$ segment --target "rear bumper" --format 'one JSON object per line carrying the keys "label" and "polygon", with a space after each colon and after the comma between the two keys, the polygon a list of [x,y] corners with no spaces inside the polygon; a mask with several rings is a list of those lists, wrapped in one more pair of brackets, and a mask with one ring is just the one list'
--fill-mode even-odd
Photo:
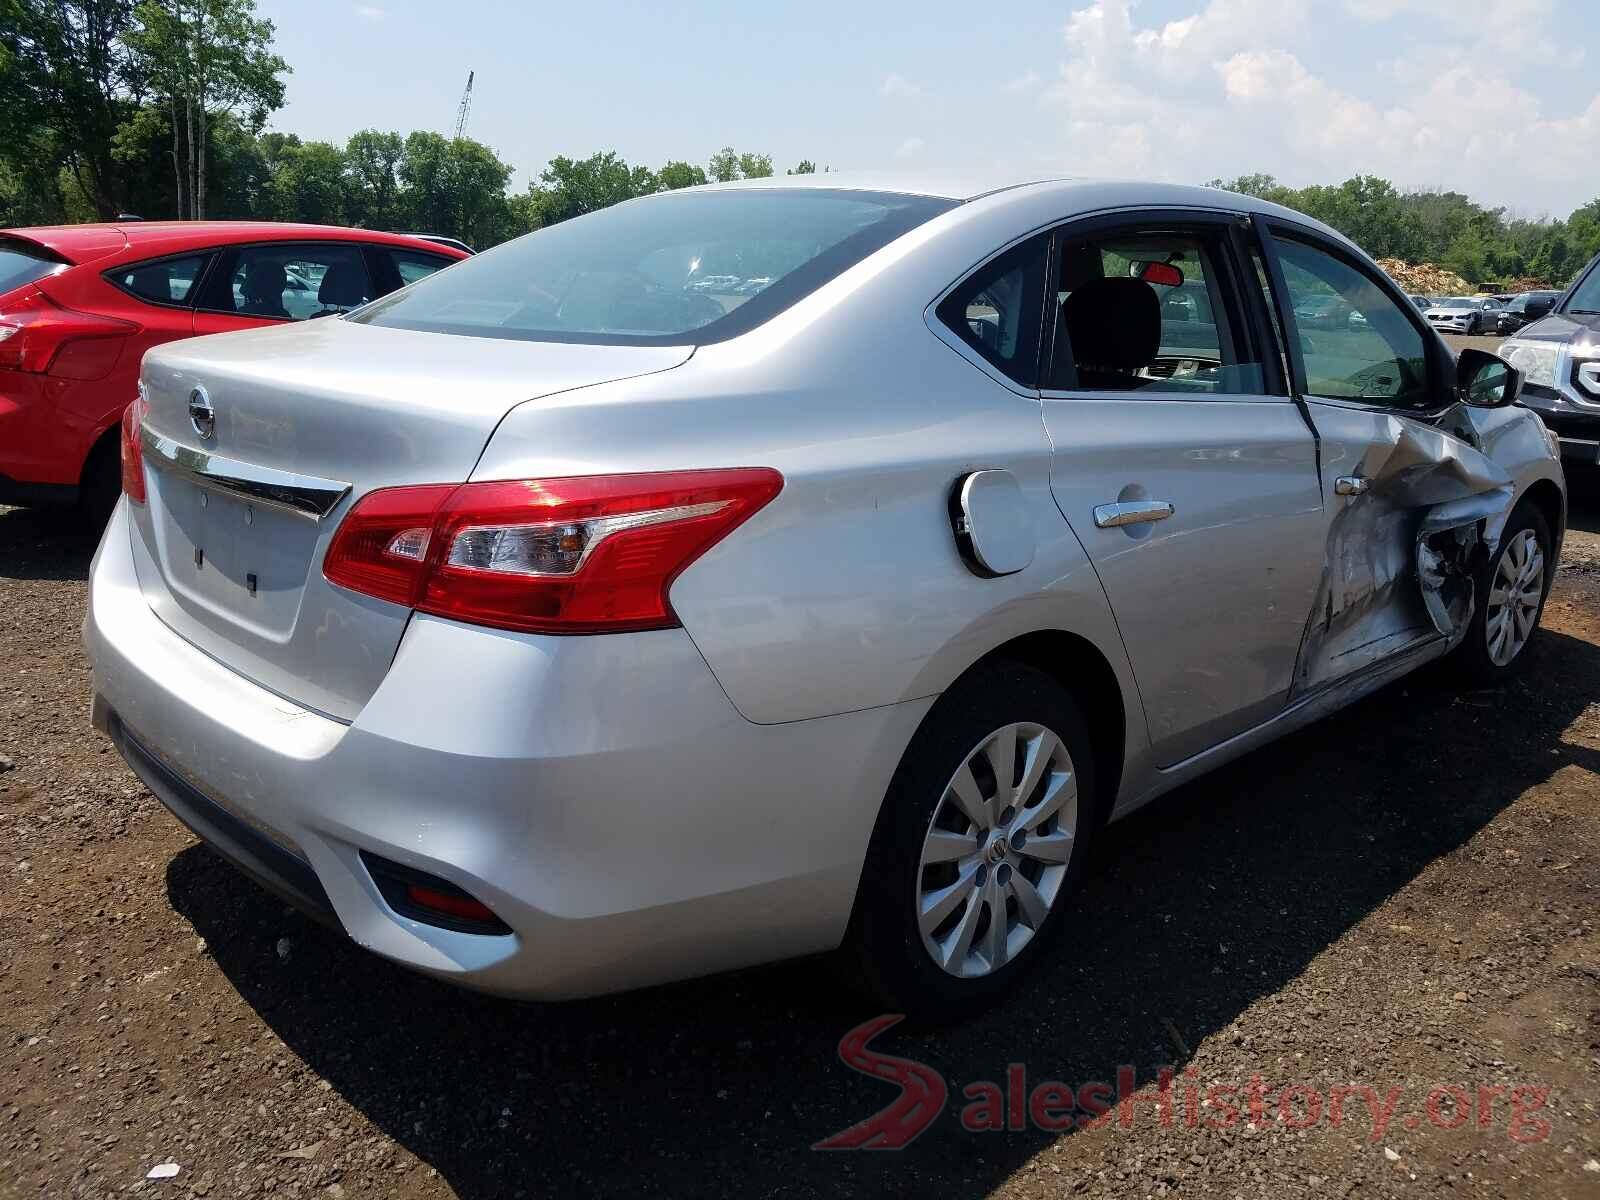
{"label": "rear bumper", "polygon": [[[549,1000],[616,990],[828,949],[843,936],[877,809],[901,753],[930,700],[778,726],[752,725],[735,711],[683,631],[555,639],[485,630],[425,617],[414,618],[386,678],[355,720],[346,726],[266,691],[192,647],[158,620],[138,590],[125,501],[109,525],[93,564],[85,637],[94,669],[95,716],[157,797],[224,855],[300,906],[332,918],[360,944],[410,967],[480,990]],[[499,936],[465,933],[410,919],[390,909],[361,859],[363,851],[442,878],[488,905],[512,932]]]}

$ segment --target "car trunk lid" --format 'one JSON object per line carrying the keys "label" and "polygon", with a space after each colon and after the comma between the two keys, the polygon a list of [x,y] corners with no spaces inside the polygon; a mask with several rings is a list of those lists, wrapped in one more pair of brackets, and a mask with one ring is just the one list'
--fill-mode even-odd
{"label": "car trunk lid", "polygon": [[465,481],[501,417],[518,404],[570,389],[670,368],[688,359],[692,348],[594,346],[450,336],[323,320],[173,343],[146,356],[142,381],[150,407],[143,426],[148,502],[134,511],[134,549],[143,593],[160,619],[197,647],[274,692],[327,715],[352,720],[385,675],[409,617],[408,609],[336,587],[323,579],[321,565],[328,543],[349,505],[374,488]]}

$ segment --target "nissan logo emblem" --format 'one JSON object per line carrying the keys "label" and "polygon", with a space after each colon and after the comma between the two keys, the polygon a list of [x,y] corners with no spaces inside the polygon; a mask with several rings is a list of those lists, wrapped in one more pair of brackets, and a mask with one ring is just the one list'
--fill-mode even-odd
{"label": "nissan logo emblem", "polygon": [[208,440],[213,437],[215,430],[215,412],[208,395],[203,387],[196,387],[191,392],[188,404],[188,413],[193,428],[202,440]]}

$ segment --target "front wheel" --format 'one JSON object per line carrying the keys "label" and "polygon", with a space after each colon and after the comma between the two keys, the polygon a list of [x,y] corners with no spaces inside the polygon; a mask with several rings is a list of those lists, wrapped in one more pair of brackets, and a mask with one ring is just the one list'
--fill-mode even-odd
{"label": "front wheel", "polygon": [[1547,523],[1537,508],[1525,501],[1514,509],[1505,527],[1498,550],[1479,577],[1475,591],[1475,611],[1466,636],[1455,652],[1459,666],[1475,682],[1492,683],[1509,677],[1526,658],[1526,650],[1536,633],[1555,567],[1552,558],[1553,539]]}
{"label": "front wheel", "polygon": [[913,738],[890,786],[869,848],[846,949],[872,995],[891,1010],[936,1023],[977,1012],[1013,989],[1017,979],[1057,936],[1095,824],[1093,762],[1087,728],[1071,695],[1050,676],[1022,664],[1002,663],[980,669],[943,696]]}

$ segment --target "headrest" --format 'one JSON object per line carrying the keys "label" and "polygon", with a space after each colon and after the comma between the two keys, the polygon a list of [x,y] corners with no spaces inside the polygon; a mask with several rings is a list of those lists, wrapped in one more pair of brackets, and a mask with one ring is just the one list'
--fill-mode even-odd
{"label": "headrest", "polygon": [[1117,277],[1093,279],[1071,292],[1063,302],[1060,309],[1076,362],[1080,365],[1115,370],[1134,370],[1150,365],[1158,356],[1161,331],[1160,302],[1153,287],[1141,280]]}
{"label": "headrest", "polygon": [[356,262],[347,260],[333,262],[323,275],[318,291],[318,302],[326,306],[354,307],[367,301],[365,273]]}
{"label": "headrest", "polygon": [[246,299],[253,302],[270,301],[281,304],[283,290],[287,283],[287,272],[281,264],[270,260],[257,260],[249,266],[241,289]]}

